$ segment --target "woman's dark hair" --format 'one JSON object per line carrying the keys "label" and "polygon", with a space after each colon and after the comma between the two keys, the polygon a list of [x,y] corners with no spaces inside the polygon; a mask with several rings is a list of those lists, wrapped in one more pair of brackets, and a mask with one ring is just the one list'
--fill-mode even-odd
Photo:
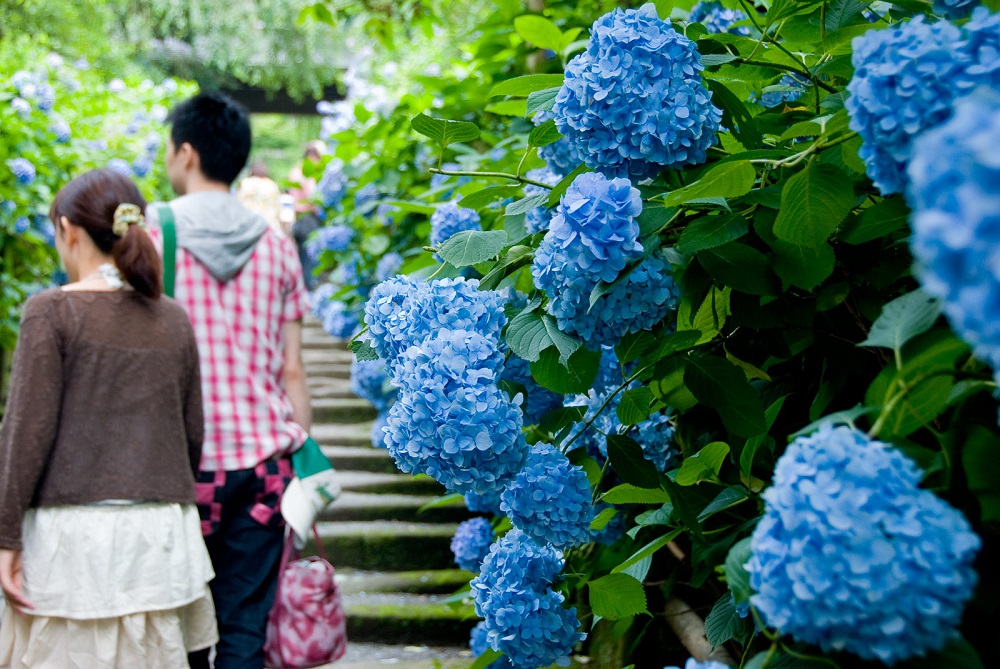
{"label": "woman's dark hair", "polygon": [[110,169],[98,169],[80,175],[64,186],[57,194],[50,209],[49,216],[60,235],[60,219],[63,215],[72,223],[84,229],[102,252],[113,256],[116,266],[126,280],[137,292],[156,300],[162,293],[162,263],[150,236],[137,225],[129,225],[125,234],[120,237],[113,232],[114,214],[119,205],[126,203],[137,205],[141,211],[145,210],[147,203],[132,180]]}
{"label": "woman's dark hair", "polygon": [[251,148],[251,127],[248,114],[243,107],[225,95],[210,92],[199,94],[183,102],[173,109],[167,119],[171,124],[171,139],[176,149],[188,142],[198,154],[203,175],[210,180],[231,185],[246,164]]}

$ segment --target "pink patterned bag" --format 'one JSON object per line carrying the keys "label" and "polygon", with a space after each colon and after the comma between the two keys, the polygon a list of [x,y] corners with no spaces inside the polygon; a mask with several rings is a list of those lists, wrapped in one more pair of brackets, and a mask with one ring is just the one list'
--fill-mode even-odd
{"label": "pink patterned bag", "polygon": [[283,553],[275,601],[269,614],[264,651],[267,666],[273,669],[300,669],[319,666],[339,660],[346,651],[347,642],[345,617],[333,567],[327,560],[322,543],[314,526],[313,531],[320,556],[289,561],[293,550],[293,535],[289,533]]}

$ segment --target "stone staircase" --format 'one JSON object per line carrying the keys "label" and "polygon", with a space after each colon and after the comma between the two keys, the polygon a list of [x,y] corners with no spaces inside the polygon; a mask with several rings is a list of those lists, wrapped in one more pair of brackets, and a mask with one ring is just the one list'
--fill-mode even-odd
{"label": "stone staircase", "polygon": [[347,615],[349,646],[346,656],[330,668],[363,669],[391,666],[401,669],[458,669],[468,667],[473,660],[467,646],[470,631],[476,621],[470,602],[450,597],[467,584],[470,574],[455,567],[449,545],[458,523],[471,516],[462,504],[419,510],[445,491],[429,477],[404,475],[397,470],[388,452],[371,446],[370,431],[376,413],[371,404],[352,395],[349,382],[352,357],[345,344],[331,339],[315,321],[307,321],[303,334],[304,356],[311,388],[314,425],[312,433],[339,473],[343,494],[321,517],[317,527],[331,562],[335,565]]}

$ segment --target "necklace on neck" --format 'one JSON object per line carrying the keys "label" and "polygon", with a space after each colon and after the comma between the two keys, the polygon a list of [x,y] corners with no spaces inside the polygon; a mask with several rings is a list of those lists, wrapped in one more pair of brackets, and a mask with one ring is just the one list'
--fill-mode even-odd
{"label": "necklace on neck", "polygon": [[96,271],[80,279],[77,283],[82,283],[94,279],[103,279],[111,289],[121,289],[125,288],[125,282],[119,270],[113,265],[109,263],[102,263]]}

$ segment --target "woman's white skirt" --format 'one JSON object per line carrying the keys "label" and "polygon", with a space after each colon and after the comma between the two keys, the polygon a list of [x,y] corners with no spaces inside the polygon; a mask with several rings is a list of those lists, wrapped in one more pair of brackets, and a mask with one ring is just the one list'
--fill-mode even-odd
{"label": "woman's white skirt", "polygon": [[0,668],[5,669],[181,669],[187,667],[186,653],[214,645],[218,639],[214,609],[208,583],[215,575],[201,535],[199,513],[194,505],[144,503],[51,507],[30,510],[25,516],[23,561],[25,596],[36,606],[31,612],[21,613],[7,605],[0,619]]}

